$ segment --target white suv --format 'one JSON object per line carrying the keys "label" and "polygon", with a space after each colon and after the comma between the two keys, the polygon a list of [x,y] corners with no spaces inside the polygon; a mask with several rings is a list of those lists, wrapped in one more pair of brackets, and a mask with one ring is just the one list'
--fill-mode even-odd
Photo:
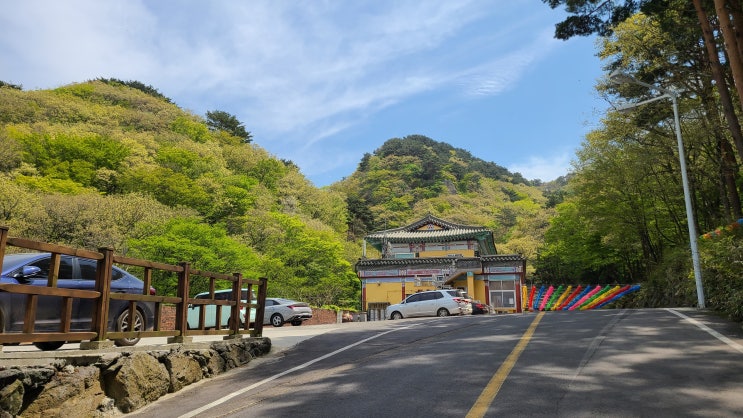
{"label": "white suv", "polygon": [[409,296],[399,304],[390,305],[386,309],[386,318],[394,320],[410,317],[421,316],[441,316],[458,315],[467,313],[468,304],[467,300],[463,297],[460,290],[450,289],[452,290],[442,290],[426,291],[413,294]]}

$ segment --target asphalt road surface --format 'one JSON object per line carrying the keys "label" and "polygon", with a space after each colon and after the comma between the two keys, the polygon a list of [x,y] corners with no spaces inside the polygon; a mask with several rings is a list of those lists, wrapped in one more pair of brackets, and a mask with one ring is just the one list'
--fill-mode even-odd
{"label": "asphalt road surface", "polygon": [[187,387],[127,416],[186,417],[620,417],[743,417],[743,339],[740,326],[698,310],[649,310],[606,310],[431,318],[345,324],[322,331],[247,366]]}

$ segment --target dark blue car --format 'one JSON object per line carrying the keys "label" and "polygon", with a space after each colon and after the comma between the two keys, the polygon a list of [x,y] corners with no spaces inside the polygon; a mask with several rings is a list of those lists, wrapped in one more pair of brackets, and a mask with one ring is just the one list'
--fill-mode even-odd
{"label": "dark blue car", "polygon": [[[50,269],[51,255],[47,253],[8,254],[3,259],[1,283],[7,283],[46,286]],[[61,255],[57,287],[73,289],[95,290],[96,261],[84,258]],[[23,328],[26,305],[26,295],[0,292],[0,332],[20,332]],[[62,298],[55,296],[38,296],[35,332],[59,332]],[[72,306],[71,331],[91,331],[94,300],[74,298]],[[141,280],[114,265],[112,272],[111,292],[143,294],[143,284]],[[128,301],[110,300],[108,330],[125,331],[130,330]],[[139,302],[132,330],[152,330],[154,322],[154,304]],[[62,346],[66,341],[57,342],[38,342],[34,345],[43,350],[53,350]],[[138,342],[139,338],[115,340],[117,346],[131,346]]]}

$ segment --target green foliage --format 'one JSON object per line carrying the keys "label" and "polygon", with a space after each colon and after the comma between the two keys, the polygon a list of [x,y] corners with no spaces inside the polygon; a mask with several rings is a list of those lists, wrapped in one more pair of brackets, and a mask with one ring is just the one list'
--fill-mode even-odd
{"label": "green foliage", "polygon": [[702,273],[706,307],[722,312],[734,320],[743,322],[743,232],[740,227],[730,229],[724,235],[710,239],[700,240],[701,261],[704,268]]}
{"label": "green foliage", "polygon": [[273,159],[264,159],[257,162],[257,165],[248,171],[249,175],[257,179],[263,185],[270,190],[276,190],[277,184],[278,182],[286,172],[286,166],[280,161]]}
{"label": "green foliage", "polygon": [[237,119],[237,117],[226,112],[218,110],[213,111],[207,111],[206,115],[207,119],[207,126],[211,129],[224,131],[233,136],[240,138],[245,143],[250,143],[252,140],[252,134],[246,130],[242,122]]}
{"label": "green foliage", "polygon": [[677,307],[681,306],[694,307],[697,303],[694,278],[692,272],[691,259],[688,248],[675,248],[665,252],[663,259],[653,267],[648,276],[642,283],[642,287],[633,299],[635,307]]}
{"label": "green foliage", "polygon": [[[102,79],[46,91],[25,91],[0,87],[0,192],[5,196],[0,206],[0,216],[13,235],[84,248],[113,247],[117,253],[167,262],[192,261],[194,268],[223,273],[241,272],[248,277],[268,276],[280,279],[268,287],[272,295],[298,297],[318,303],[353,305],[359,304],[359,284],[350,262],[358,257],[359,243],[346,241],[347,216],[345,195],[335,190],[315,188],[290,161],[279,161],[264,150],[222,130],[211,130],[201,119],[178,108],[146,85],[112,79]],[[162,273],[155,281],[158,294],[172,294],[176,277]],[[288,228],[301,242],[296,251],[275,249],[275,245],[294,247],[294,241],[285,237]],[[205,283],[196,277],[192,291],[204,290]]]}
{"label": "green foliage", "polygon": [[23,156],[22,151],[23,148],[21,143],[12,137],[5,131],[0,131],[0,172],[9,172],[20,167],[23,160],[22,159]]}
{"label": "green foliage", "polygon": [[22,85],[19,85],[7,82],[0,80],[0,88],[7,88],[11,89],[22,90]]}
{"label": "green foliage", "polygon": [[556,25],[555,38],[566,40],[574,36],[586,36],[596,33],[603,37],[611,34],[613,29],[616,24],[623,21],[639,9],[641,4],[653,2],[629,0],[623,2],[584,0],[542,0],[553,9],[564,4],[566,12],[570,14],[565,20]]}
{"label": "green foliage", "polygon": [[67,195],[73,195],[93,192],[92,188],[86,188],[79,183],[69,179],[61,179],[49,177],[42,177],[19,175],[15,177],[14,181],[29,188],[46,193],[57,193]]}
{"label": "green foliage", "polygon": [[156,199],[163,204],[174,207],[184,206],[195,209],[204,214],[210,206],[211,198],[207,192],[195,181],[185,175],[164,167],[158,167],[150,168],[142,167],[124,173],[121,180],[122,190],[126,192],[144,192]]}
{"label": "green foliage", "polygon": [[532,186],[519,175],[509,173],[506,169],[473,157],[470,153],[422,136],[414,135],[403,138],[394,138],[387,141],[374,153],[364,155],[357,171],[351,176],[330,187],[346,195],[349,214],[347,221],[349,237],[360,237],[369,232],[402,226],[429,213],[456,223],[486,226],[493,229],[499,253],[519,252],[527,258],[528,271],[532,271],[535,258],[550,216],[555,210],[545,208],[546,199],[540,190]]}
{"label": "green foliage", "polygon": [[215,166],[215,162],[208,156],[202,155],[194,151],[180,147],[166,145],[160,148],[154,160],[162,167],[177,173],[181,173],[192,179],[196,179],[213,170]]}
{"label": "green foliage", "polygon": [[123,81],[118,79],[112,78],[107,79],[103,78],[98,78],[97,80],[110,85],[117,86],[121,85],[133,88],[141,91],[149,95],[162,100],[168,103],[172,103],[171,99],[165,96],[161,93],[155,88],[150,85],[146,85],[142,82],[130,80],[131,81]]}
{"label": "green foliage", "polygon": [[171,218],[192,214],[184,211],[176,211],[161,204],[150,198],[137,194],[106,196],[94,193],[76,194],[40,193],[14,181],[6,176],[0,179],[0,189],[5,197],[1,206],[5,219],[2,223],[11,228],[14,235],[77,247],[95,249],[102,247],[112,247],[119,254],[127,254],[129,249],[126,243],[127,239],[149,236],[154,232],[147,225],[166,222]]}
{"label": "green foliage", "polygon": [[188,117],[184,116],[179,116],[171,123],[170,127],[173,132],[184,135],[194,141],[201,143],[206,142],[209,137],[209,132],[207,127],[202,123],[195,121]]}
{"label": "green foliage", "polygon": [[[277,213],[271,215],[281,234],[271,236],[271,244],[265,246],[265,255],[272,260],[272,266],[265,272],[271,284],[268,293],[307,301],[315,306],[329,304],[333,301],[343,301],[347,303],[355,299],[360,288],[360,283],[351,269],[350,263],[345,259],[342,245],[334,239],[332,233],[310,229],[298,218]],[[281,260],[280,266],[275,261]]]}
{"label": "green foliage", "polygon": [[578,283],[585,284],[613,282],[617,281],[621,282],[620,277],[615,276],[618,260],[613,249],[604,245],[601,232],[593,230],[589,216],[583,216],[579,205],[574,202],[565,202],[557,206],[557,216],[551,220],[550,227],[545,234],[545,242],[539,253],[539,258],[536,263],[537,272],[542,281],[553,283]]}
{"label": "green foliage", "polygon": [[[681,184],[681,169],[677,148],[673,108],[667,99],[644,104],[629,114],[608,113],[601,126],[589,134],[577,154],[576,171],[563,189],[545,188],[545,194],[556,206],[558,215],[552,220],[537,262],[537,276],[548,281],[571,274],[583,278],[593,278],[593,282],[640,282],[643,288],[631,299],[634,307],[697,306],[697,296],[690,254],[684,195]],[[567,19],[557,30],[567,37],[586,31],[611,34],[602,39],[599,56],[607,62],[606,69],[624,68],[644,83],[683,90],[678,105],[696,223],[704,230],[729,220],[731,199],[739,199],[739,190],[730,191],[721,180],[721,173],[731,173],[740,186],[741,171],[730,172],[721,163],[729,132],[721,123],[721,107],[709,74],[697,19],[686,3],[649,1],[641,4],[653,8],[653,14],[624,15],[622,10],[633,10],[640,2],[605,3],[550,1],[552,5],[566,4],[569,13],[580,15],[578,20]],[[700,247],[707,306],[738,320],[743,319],[743,283],[740,279],[741,237],[739,229],[718,238],[703,241]],[[597,87],[612,101],[642,102],[658,93],[640,85],[607,85]]]}
{"label": "green foliage", "polygon": [[357,194],[348,194],[346,201],[348,213],[347,221],[349,233],[357,238],[361,238],[368,233],[374,231],[375,220],[374,215],[369,208],[369,205]]}
{"label": "green foliage", "polygon": [[[174,219],[164,224],[153,224],[149,226],[158,233],[139,239],[131,239],[128,243],[136,257],[171,264],[177,264],[184,261],[190,261],[193,269],[220,273],[239,272],[248,278],[257,278],[260,264],[259,256],[250,248],[229,237],[226,230],[221,227],[202,223],[195,219]],[[158,291],[165,294],[174,294],[177,287],[177,278],[168,274],[161,274],[153,277],[153,282]],[[192,295],[208,290],[208,280],[194,280],[190,290]],[[229,282],[220,282],[218,288],[229,288]]]}
{"label": "green foliage", "polygon": [[92,186],[96,178],[97,171],[101,169],[117,170],[128,155],[128,150],[119,142],[97,134],[85,134],[81,135],[60,133],[55,135],[43,134],[36,134],[20,137],[19,141],[23,147],[23,161],[34,165],[41,175],[58,180],[70,180],[84,187]]}
{"label": "green foliage", "polygon": [[[477,172],[486,177],[517,183],[530,184],[519,174],[513,174],[506,169],[494,163],[484,161],[474,157],[467,151],[459,148],[455,148],[446,143],[435,141],[422,135],[413,135],[402,138],[394,138],[388,140],[373,154],[383,159],[387,157],[413,157],[413,161],[419,164],[417,169],[416,178],[423,187],[430,187],[443,179],[445,173],[450,173],[459,181],[466,173]],[[360,170],[365,171],[369,159],[365,157],[360,165]]]}
{"label": "green foliage", "polygon": [[25,186],[14,181],[10,175],[2,174],[0,177],[0,206],[0,225],[6,226],[12,229],[14,234],[27,237],[36,236],[26,232],[40,214],[39,208],[41,207],[37,193]]}

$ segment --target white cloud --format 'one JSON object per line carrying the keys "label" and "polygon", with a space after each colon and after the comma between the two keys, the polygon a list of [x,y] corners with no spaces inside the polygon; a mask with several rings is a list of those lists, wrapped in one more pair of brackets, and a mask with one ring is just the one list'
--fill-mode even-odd
{"label": "white cloud", "polygon": [[[270,0],[243,2],[180,0],[143,1],[139,0],[27,0],[8,3],[0,17],[0,80],[21,84],[27,89],[48,88],[98,77],[111,77],[148,83],[183,107],[200,114],[218,108],[237,115],[260,144],[279,157],[294,159],[307,173],[322,172],[336,166],[356,166],[342,147],[371,152],[369,134],[360,126],[386,122],[373,119],[390,106],[404,106],[425,95],[441,101],[441,108],[457,109],[461,102],[496,96],[510,88],[518,88],[541,60],[566,44],[552,39],[553,22],[541,23],[552,11],[543,5],[526,7],[527,2],[426,0],[316,1],[303,2]],[[517,169],[527,178],[550,177],[527,168]],[[358,140],[355,144],[344,144],[343,133]],[[421,127],[412,126],[403,135],[421,131]]]}
{"label": "white cloud", "polygon": [[552,39],[552,29],[539,32],[527,45],[516,44],[520,48],[498,55],[490,61],[470,69],[464,78],[467,82],[467,90],[469,94],[477,96],[489,96],[496,95],[505,90],[514,88],[520,81],[526,77],[538,62],[556,51],[564,42]]}

